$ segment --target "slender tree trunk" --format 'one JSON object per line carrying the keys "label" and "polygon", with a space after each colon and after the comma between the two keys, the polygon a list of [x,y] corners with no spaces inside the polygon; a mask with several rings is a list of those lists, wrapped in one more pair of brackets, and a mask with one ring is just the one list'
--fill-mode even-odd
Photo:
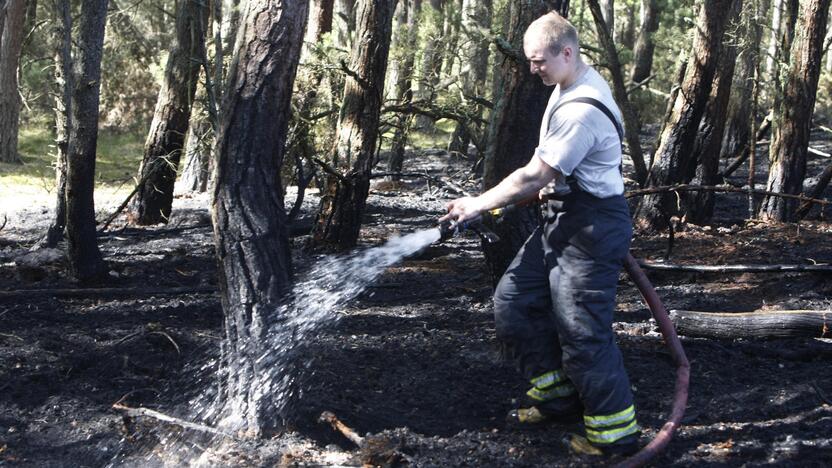
{"label": "slender tree trunk", "polygon": [[[693,183],[697,185],[712,186],[720,183],[719,168],[719,153],[727,115],[727,109],[737,56],[737,44],[734,38],[735,34],[725,34],[726,39],[722,45],[717,68],[705,112],[702,117],[691,158],[697,161]],[[693,222],[701,224],[709,222],[713,215],[714,203],[714,193],[706,191],[683,194],[682,197],[687,219]],[[736,29],[738,15],[742,8],[743,0],[734,0],[730,10],[726,12],[730,28]]]}
{"label": "slender tree trunk", "polygon": [[63,237],[67,220],[67,201],[66,197],[67,177],[67,156],[69,131],[69,122],[68,117],[71,112],[71,95],[73,87],[71,68],[72,63],[71,48],[71,36],[72,24],[70,0],[55,0],[55,11],[58,21],[54,30],[55,58],[55,80],[58,91],[55,104],[56,158],[56,195],[54,217],[43,241],[44,247],[55,248]]}
{"label": "slender tree trunk", "polygon": [[[462,49],[463,57],[462,67],[460,71],[462,82],[463,97],[470,108],[470,112],[477,118],[482,116],[483,107],[469,99],[473,97],[485,97],[486,76],[488,68],[488,50],[489,44],[488,35],[491,25],[491,14],[492,2],[488,0],[465,0],[462,9],[462,29],[465,33],[465,45]],[[464,122],[457,122],[447,150],[466,154],[471,137],[471,132],[477,130],[477,125]]]}
{"label": "slender tree trunk", "polygon": [[0,44],[2,41],[3,31],[4,31],[7,14],[8,0],[0,0]]}
{"label": "slender tree trunk", "polygon": [[[776,104],[772,126],[772,140],[770,148],[770,166],[767,190],[777,192],[796,194],[801,193],[806,167],[806,156],[808,145],[812,114],[815,102],[819,76],[822,67],[821,62],[829,10],[829,0],[805,0],[795,40],[789,55],[792,59],[781,90],[782,99]],[[760,211],[761,218],[780,221],[791,221],[795,219],[796,201],[770,197],[765,199]]]}
{"label": "slender tree trunk", "polygon": [[443,18],[444,22],[443,33],[443,41],[441,55],[442,64],[441,69],[445,78],[456,74],[455,66],[460,53],[459,49],[461,22],[461,13],[463,0],[447,0],[444,5],[444,11]]}
{"label": "slender tree trunk", "polygon": [[313,244],[320,246],[333,247],[341,250],[353,247],[357,243],[369,188],[371,170],[374,161],[380,112],[389,48],[395,0],[359,0],[356,5],[356,33],[363,41],[356,41],[351,54],[349,68],[352,73],[347,78],[338,126],[338,138],[332,160],[332,167],[341,173],[329,174],[322,198]]}
{"label": "slender tree trunk", "polygon": [[[423,6],[422,13],[423,23],[421,27],[426,38],[423,52],[417,92],[417,101],[432,101],[435,94],[435,89],[440,80],[442,66],[443,30],[444,19],[443,0],[430,0]],[[419,130],[430,132],[434,131],[434,122],[431,117],[424,115],[416,115],[415,120],[415,125]]]}
{"label": "slender tree trunk", "polygon": [[20,99],[18,91],[18,68],[24,32],[24,22],[27,3],[23,0],[6,0],[4,27],[0,36],[0,162],[11,163],[22,163],[18,151],[18,142]]}
{"label": "slender tree trunk", "polygon": [[289,107],[303,37],[307,6],[306,1],[249,0],[243,16],[235,58],[230,68],[218,139],[214,197],[212,207],[215,243],[219,262],[220,284],[227,339],[223,358],[229,369],[226,388],[227,410],[244,424],[239,429],[258,436],[282,423],[275,396],[258,390],[256,376],[265,372],[259,360],[266,350],[265,336],[270,324],[280,320],[276,315],[279,304],[290,288],[292,268],[282,191],[279,175],[288,123]]}
{"label": "slender tree trunk", "polygon": [[606,54],[606,57],[613,80],[613,94],[621,110],[624,121],[625,133],[624,137],[635,169],[635,178],[639,185],[643,185],[647,177],[647,170],[640,144],[639,138],[640,124],[634,108],[630,103],[617,51],[607,28],[604,24],[601,10],[597,0],[587,0],[596,25],[597,36]]}
{"label": "slender tree trunk", "polygon": [[749,116],[752,111],[753,77],[760,60],[762,34],[763,30],[760,20],[768,9],[768,0],[758,0],[752,3],[747,2],[743,10],[743,18],[739,36],[740,40],[738,58],[728,110],[728,114],[725,132],[720,152],[722,159],[738,153],[742,149],[748,145],[750,133]]}
{"label": "slender tree trunk", "polygon": [[641,0],[641,7],[639,34],[635,44],[631,82],[638,83],[648,78],[652,72],[652,65],[655,46],[653,38],[653,34],[658,30],[660,12],[658,0]]}
{"label": "slender tree trunk", "polygon": [[614,4],[614,0],[599,0],[600,7],[605,25],[606,25],[608,34],[612,37],[615,37],[616,26],[615,21]]}
{"label": "slender tree trunk", "polygon": [[771,24],[768,47],[766,57],[766,76],[773,77],[776,72],[775,67],[778,55],[778,50],[780,46],[780,37],[784,0],[773,0],[772,7]]}
{"label": "slender tree trunk", "polygon": [[[403,16],[400,20],[400,29],[398,38],[401,42],[397,48],[401,55],[398,59],[398,70],[395,75],[397,79],[395,88],[396,100],[405,104],[411,103],[413,96],[413,75],[415,67],[415,55],[411,52],[416,49],[418,41],[418,25],[417,20],[421,7],[421,0],[400,0],[400,5],[403,10]],[[391,144],[391,152],[386,169],[393,175],[388,176],[387,180],[396,181],[400,179],[398,175],[403,169],[405,153],[405,147],[413,117],[407,113],[401,113],[396,116],[396,126]]]}
{"label": "slender tree trunk", "polygon": [[204,83],[200,81],[197,85],[189,126],[184,148],[185,162],[177,186],[181,191],[202,193],[208,191],[209,176],[211,172],[209,165],[214,139],[214,134],[207,110],[207,95]]}
{"label": "slender tree trunk", "polygon": [[333,38],[335,46],[339,48],[349,50],[351,45],[351,38],[355,28],[355,13],[354,11],[356,0],[335,0],[334,9],[334,26],[335,34]]}
{"label": "slender tree trunk", "polygon": [[[495,77],[495,102],[491,117],[484,161],[483,190],[490,189],[515,170],[527,164],[538,143],[540,125],[552,89],[544,85],[539,77],[532,75],[525,59],[521,62],[514,57],[498,57],[497,62],[502,64],[499,73]],[[483,246],[493,285],[497,282],[519,249],[538,224],[539,214],[535,206],[517,210],[507,215],[505,221],[492,227],[502,240],[495,243],[484,243]],[[530,23],[551,9],[556,9],[565,17],[568,13],[568,2],[556,3],[539,0],[535,1],[509,2],[506,20],[509,26],[506,39],[516,51],[522,51],[522,40],[526,29]]]}
{"label": "slender tree trunk", "polygon": [[107,268],[97,244],[95,224],[94,187],[96,148],[98,128],[101,64],[108,0],[89,0],[82,3],[77,44],[77,52],[74,63],[73,89],[71,103],[69,143],[67,154],[67,255],[72,276],[82,283],[90,282],[105,274]]}
{"label": "slender tree trunk", "polygon": [[308,20],[304,40],[308,44],[313,45],[318,43],[324,35],[332,31],[333,26],[334,4],[334,0],[315,0],[311,2]]}
{"label": "slender tree trunk", "polygon": [[624,7],[626,16],[622,17],[623,21],[618,21],[618,27],[615,32],[616,36],[615,37],[616,42],[625,48],[632,50],[634,47],[635,41],[636,13],[636,6],[635,2],[625,2]]}
{"label": "slender tree trunk", "polygon": [[208,15],[208,5],[202,0],[185,0],[178,3],[176,27],[176,38],[169,55],[163,84],[159,94],[139,173],[140,187],[135,196],[128,216],[133,224],[150,225],[168,221],[171,212],[174,185],[180,158],[189,124],[197,82],[204,52]]}
{"label": "slender tree trunk", "polygon": [[[705,0],[701,6],[695,30],[695,35],[690,59],[686,68],[686,74],[673,104],[669,120],[665,122],[647,182],[647,186],[657,186],[688,182],[692,176],[696,161],[692,159],[692,150],[699,127],[711,89],[718,62],[719,53],[729,9],[733,0]],[[643,197],[636,210],[635,216],[640,227],[649,230],[657,230],[666,227],[669,217],[677,213],[675,194],[651,194]]]}

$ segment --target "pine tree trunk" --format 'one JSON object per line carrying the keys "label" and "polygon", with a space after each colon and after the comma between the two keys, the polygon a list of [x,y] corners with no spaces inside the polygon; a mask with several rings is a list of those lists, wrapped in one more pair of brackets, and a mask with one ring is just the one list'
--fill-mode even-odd
{"label": "pine tree trunk", "polygon": [[170,217],[175,179],[184,142],[189,126],[190,116],[204,51],[209,7],[201,0],[186,0],[178,3],[176,26],[176,38],[169,55],[163,84],[159,94],[139,173],[140,187],[134,198],[128,215],[131,222],[140,225],[148,225],[166,222]]}
{"label": "pine tree trunk", "polygon": [[[716,71],[720,49],[729,9],[733,0],[705,0],[702,4],[696,24],[694,42],[684,78],[662,131],[647,182],[649,187],[688,182],[694,176],[695,162],[692,158],[692,150]],[[636,209],[635,217],[639,226],[649,232],[665,228],[670,217],[677,214],[676,195],[663,193],[644,196]]]}
{"label": "pine tree trunk", "polygon": [[[538,76],[531,75],[527,61],[518,62],[512,57],[498,57],[497,62],[502,64],[499,73],[495,77],[495,89],[501,91],[496,95],[490,123],[484,163],[483,190],[490,189],[515,170],[527,164],[538,143],[540,125],[552,89],[544,85]],[[497,282],[517,252],[538,224],[539,214],[536,207],[521,208],[508,214],[503,222],[492,227],[502,240],[495,243],[484,243],[483,246],[493,285]],[[528,25],[551,8],[551,2],[538,1],[509,2],[508,6],[507,21],[510,26],[506,38],[515,50],[522,51],[522,39]],[[554,6],[563,16],[567,16],[568,1]]]}
{"label": "pine tree trunk", "polygon": [[[796,194],[801,193],[806,169],[806,159],[812,115],[816,97],[819,76],[822,66],[821,61],[830,0],[805,0],[796,36],[789,55],[792,59],[781,90],[782,97],[775,105],[770,152],[770,167],[767,187],[768,191]],[[791,221],[795,219],[796,201],[780,198],[770,197],[764,200],[759,213],[763,218],[780,221]]]}
{"label": "pine tree trunk", "polygon": [[[462,81],[463,94],[466,99],[471,96],[484,97],[488,65],[488,51],[489,43],[487,33],[491,27],[491,16],[492,2],[488,0],[465,0],[462,9],[462,29],[466,32],[465,45],[462,49],[463,61],[460,72]],[[477,125],[472,122],[456,122],[454,131],[448,147],[449,152],[458,152],[466,155],[471,138],[471,131],[476,129]],[[467,103],[472,114],[478,118],[482,116],[483,108],[476,103]]]}
{"label": "pine tree trunk", "polygon": [[92,282],[106,273],[106,267],[97,244],[94,202],[94,182],[99,110],[101,64],[108,0],[89,0],[82,3],[79,25],[79,34],[74,64],[73,88],[71,103],[69,143],[67,154],[67,255],[72,276],[81,283]]}
{"label": "pine tree trunk", "polygon": [[71,33],[72,25],[70,0],[60,0],[55,2],[58,22],[54,30],[55,64],[54,72],[57,90],[55,106],[56,158],[56,195],[54,217],[43,241],[45,247],[53,248],[57,246],[64,234],[67,220],[67,201],[66,197],[67,177],[67,158],[69,131],[68,124],[68,118],[71,108],[71,94],[73,87],[71,68],[72,63],[71,50]]}
{"label": "pine tree trunk", "polygon": [[761,17],[768,9],[768,0],[763,0],[753,3],[747,3],[743,10],[743,18],[738,36],[740,37],[739,48],[739,60],[736,65],[731,95],[729,100],[727,121],[720,153],[720,158],[726,158],[737,153],[749,144],[750,129],[749,122],[749,116],[752,111],[753,76],[760,59],[762,34],[763,29],[757,18]]}
{"label": "pine tree trunk", "polygon": [[18,140],[20,105],[20,99],[18,91],[18,68],[24,32],[24,23],[27,3],[23,0],[6,0],[4,27],[0,36],[0,162],[19,164],[21,160],[18,151]]}
{"label": "pine tree trunk", "polygon": [[[411,52],[416,49],[418,40],[418,27],[417,18],[421,8],[421,0],[400,0],[400,6],[403,11],[399,22],[400,26],[398,37],[400,43],[397,49],[402,54],[398,59],[398,70],[395,74],[396,78],[395,89],[395,99],[405,105],[411,102],[413,97],[413,75],[415,67],[415,55]],[[391,174],[386,180],[396,181],[400,179],[398,175],[403,169],[405,153],[405,147],[413,117],[407,113],[401,113],[396,116],[396,126],[391,144],[390,157],[386,168]]]}
{"label": "pine tree trunk", "polygon": [[615,37],[615,30],[616,21],[615,23],[614,4],[614,0],[599,0],[601,10],[604,22],[606,25],[608,34],[612,37]]}
{"label": "pine tree trunk", "polygon": [[626,2],[624,6],[626,16],[621,19],[624,21],[619,21],[616,31],[615,41],[623,47],[631,50],[634,48],[635,38],[635,26],[636,22],[635,15],[636,7],[635,3],[630,3]]}
{"label": "pine tree trunk", "polygon": [[[422,13],[423,23],[426,39],[422,55],[422,60],[417,91],[417,101],[433,101],[436,87],[440,80],[442,68],[442,53],[444,41],[443,34],[444,15],[443,0],[429,0],[423,7]],[[415,127],[421,131],[434,132],[434,120],[429,116],[420,114],[415,117]]]}
{"label": "pine tree trunk", "polygon": [[625,132],[624,139],[627,144],[635,172],[635,178],[639,185],[643,185],[647,177],[647,170],[639,139],[640,124],[635,110],[630,103],[624,80],[622,70],[615,45],[603,21],[602,12],[597,0],[587,0],[596,25],[596,34],[605,53],[606,57],[613,80],[612,90],[616,101],[621,111],[624,122]]}
{"label": "pine tree trunk", "polygon": [[184,150],[185,160],[177,185],[178,189],[189,192],[203,193],[207,191],[211,169],[209,165],[211,152],[214,142],[214,136],[206,106],[207,96],[204,84],[201,80],[197,85]]}
{"label": "pine tree trunk", "polygon": [[335,0],[334,9],[334,26],[335,34],[333,38],[335,46],[342,49],[350,50],[351,42],[351,38],[355,30],[355,8],[356,0]]}
{"label": "pine tree trunk", "polygon": [[254,385],[256,376],[264,372],[258,360],[264,353],[265,335],[270,324],[282,318],[275,316],[279,304],[290,288],[292,269],[287,228],[279,173],[288,124],[289,106],[303,37],[307,2],[283,2],[275,0],[250,0],[244,13],[234,61],[228,75],[227,96],[224,102],[216,153],[218,158],[215,170],[215,188],[212,209],[214,236],[220,269],[220,286],[227,338],[223,359],[229,370],[224,395],[228,402],[227,410],[242,423],[243,427],[235,428],[257,436],[282,424],[274,395],[264,394]]}
{"label": "pine tree trunk", "polygon": [[[704,114],[702,117],[691,157],[696,163],[696,172],[692,182],[697,185],[711,186],[720,184],[721,179],[719,172],[719,153],[727,115],[727,109],[737,56],[737,43],[732,39],[728,39],[722,45],[718,65]],[[687,219],[695,223],[703,224],[709,222],[713,215],[714,203],[714,193],[709,191],[681,194]],[[729,25],[735,25],[744,0],[734,0],[731,10],[727,12]]]}
{"label": "pine tree trunk", "polygon": [[356,35],[363,38],[355,43],[348,66],[352,73],[347,77],[338,126],[338,137],[331,164],[339,174],[329,174],[323,194],[313,244],[342,250],[356,246],[369,190],[371,170],[374,161],[381,105],[389,48],[395,0],[359,0],[356,5]]}
{"label": "pine tree trunk", "polygon": [[652,67],[655,44],[653,38],[653,34],[658,30],[660,13],[659,4],[658,0],[642,0],[641,4],[640,25],[639,34],[635,44],[631,82],[638,83],[647,79],[652,72]]}

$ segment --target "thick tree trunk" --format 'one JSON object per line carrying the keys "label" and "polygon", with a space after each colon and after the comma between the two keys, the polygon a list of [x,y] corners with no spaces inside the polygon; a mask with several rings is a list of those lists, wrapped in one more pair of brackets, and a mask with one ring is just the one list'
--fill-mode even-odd
{"label": "thick tree trunk", "polygon": [[[718,65],[706,107],[699,126],[699,130],[691,157],[696,163],[695,175],[691,182],[696,185],[711,186],[719,184],[722,180],[719,175],[720,149],[727,116],[727,109],[737,56],[737,42],[727,36],[721,48]],[[713,215],[714,203],[714,193],[709,191],[696,192],[682,195],[683,205],[687,219],[695,223],[702,224],[709,222]],[[742,8],[743,0],[734,0],[731,10],[727,11],[729,27],[736,27],[737,18]]]}
{"label": "thick tree trunk", "polygon": [[[397,61],[398,65],[396,74],[395,95],[396,101],[405,105],[409,104],[413,97],[413,74],[415,67],[415,55],[411,52],[416,49],[418,40],[418,27],[417,18],[421,8],[421,0],[400,0],[401,16],[399,20],[398,45],[397,49],[401,54]],[[396,126],[391,144],[390,157],[386,168],[391,174],[386,180],[396,181],[401,178],[397,175],[403,170],[405,147],[413,117],[408,113],[399,113],[396,117]]]}
{"label": "thick tree trunk", "polygon": [[729,101],[727,122],[719,156],[724,159],[736,154],[748,145],[750,133],[749,118],[752,111],[752,101],[754,85],[753,78],[760,60],[761,44],[763,28],[758,20],[768,9],[768,0],[762,0],[749,5],[746,1],[746,6],[743,10],[741,27],[738,33],[740,40],[738,46],[739,50],[738,54],[739,59],[736,65],[731,95]]}
{"label": "thick tree trunk", "polygon": [[[772,126],[772,140],[770,148],[770,166],[767,190],[777,192],[796,194],[801,193],[806,167],[806,159],[812,115],[816,97],[819,76],[822,66],[821,61],[830,0],[805,0],[796,37],[789,55],[792,59],[781,90],[782,97],[776,104]],[[795,219],[796,201],[770,197],[764,200],[759,213],[763,218],[780,221],[791,221]]]}
{"label": "thick tree trunk", "polygon": [[610,30],[604,24],[601,10],[597,0],[587,0],[596,25],[597,36],[606,54],[606,57],[613,80],[613,93],[624,119],[625,135],[624,135],[635,170],[635,178],[639,185],[643,185],[647,178],[647,170],[640,144],[639,138],[640,124],[635,110],[629,100],[617,51],[611,37],[607,31]]}
{"label": "thick tree trunk", "polygon": [[[662,186],[688,182],[692,176],[695,162],[692,158],[692,151],[703,113],[708,100],[717,66],[720,48],[728,16],[724,12],[729,11],[733,0],[705,0],[701,6],[695,30],[695,35],[690,59],[687,66],[685,76],[673,103],[672,110],[663,128],[647,182],[647,186]],[[638,224],[644,229],[657,230],[665,227],[669,218],[677,213],[676,199],[674,194],[653,194],[643,198],[637,207],[635,215]]]}
{"label": "thick tree trunk", "polygon": [[163,84],[159,94],[139,173],[140,187],[135,196],[128,215],[131,222],[140,225],[148,225],[167,222],[171,212],[174,184],[185,137],[187,133],[198,78],[204,52],[208,13],[207,4],[201,0],[186,0],[178,3],[176,26],[176,38],[169,55]]}
{"label": "thick tree trunk", "polygon": [[96,150],[98,128],[101,64],[108,0],[89,0],[82,3],[79,25],[79,34],[74,65],[73,87],[71,103],[69,143],[67,154],[67,255],[72,276],[82,283],[93,281],[106,273],[106,267],[97,244],[95,224],[94,196],[94,185]]}
{"label": "thick tree trunk", "polygon": [[337,132],[338,137],[332,160],[332,167],[340,173],[329,174],[322,198],[313,243],[319,246],[333,247],[341,250],[350,248],[356,245],[369,189],[370,177],[375,155],[379,120],[389,48],[395,0],[359,0],[356,5],[356,35],[363,39],[356,42],[351,54],[349,68],[352,73],[347,77]]}
{"label": "thick tree trunk", "polygon": [[[495,90],[501,91],[494,96],[495,102],[490,121],[484,161],[483,190],[490,189],[515,170],[527,164],[538,143],[540,125],[552,89],[545,86],[539,78],[530,73],[528,63],[515,57],[499,57],[496,62],[501,63],[499,73],[495,75]],[[536,207],[520,208],[508,214],[504,222],[491,227],[502,239],[495,243],[484,243],[483,246],[493,285],[497,282],[519,249],[538,224],[539,214]],[[554,7],[565,17],[568,12],[568,0],[554,6],[550,1],[536,1],[509,2],[507,18],[507,41],[516,51],[522,51],[522,40],[526,29],[531,22]]]}
{"label": "thick tree trunk", "polygon": [[18,90],[18,67],[24,32],[24,23],[27,3],[23,0],[7,0],[5,7],[5,17],[3,30],[0,34],[0,162],[11,163],[22,163],[18,151],[18,140],[20,101]]}
{"label": "thick tree trunk", "polygon": [[309,18],[307,24],[304,40],[307,44],[313,45],[318,43],[322,39],[323,35],[332,31],[333,23],[334,0],[313,0],[310,5]]}
{"label": "thick tree trunk", "polygon": [[69,132],[69,118],[71,107],[71,95],[74,85],[72,79],[71,33],[72,25],[70,0],[60,0],[55,2],[58,23],[54,29],[55,63],[54,73],[57,90],[55,106],[56,158],[56,195],[54,217],[42,242],[45,247],[54,248],[63,237],[67,220],[67,201],[66,197],[67,175],[67,156]]}
{"label": "thick tree trunk", "polygon": [[265,352],[265,337],[270,324],[282,318],[275,316],[279,304],[289,290],[292,270],[286,221],[279,173],[288,124],[289,106],[303,37],[307,5],[305,1],[250,0],[244,13],[234,60],[228,74],[227,97],[224,102],[217,151],[214,198],[212,208],[215,241],[219,264],[221,294],[227,338],[223,359],[228,368],[225,396],[228,402],[226,410],[244,426],[239,429],[255,435],[279,426],[283,416],[276,408],[276,396],[265,393],[255,385],[257,375],[264,373],[258,360]]}
{"label": "thick tree trunk", "polygon": [[[463,60],[460,72],[464,100],[473,97],[484,97],[488,65],[488,52],[489,42],[487,34],[491,27],[491,12],[492,4],[491,0],[465,0],[462,9],[462,29],[465,33],[464,41],[462,50]],[[448,147],[451,152],[467,153],[468,146],[471,139],[471,132],[477,130],[476,123],[457,122]],[[478,118],[482,116],[483,107],[469,100],[468,105],[472,114]]]}
{"label": "thick tree trunk", "polygon": [[641,7],[639,34],[635,44],[631,82],[638,83],[647,79],[652,74],[652,67],[655,44],[653,39],[653,35],[658,29],[660,12],[658,0],[641,0]]}

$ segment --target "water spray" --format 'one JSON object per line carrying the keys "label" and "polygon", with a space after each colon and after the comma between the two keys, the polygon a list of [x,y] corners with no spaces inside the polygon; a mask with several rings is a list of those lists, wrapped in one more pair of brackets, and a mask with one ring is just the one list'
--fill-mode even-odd
{"label": "water spray", "polygon": [[[628,253],[624,260],[623,265],[630,278],[634,282],[653,316],[676,365],[676,377],[674,397],[670,418],[652,440],[638,452],[615,466],[629,468],[642,466],[666,448],[681,423],[687,403],[690,373],[690,365],[672,322],[665,307],[654,288],[634,257]],[[472,220],[458,223],[449,219],[439,224],[440,241],[443,242],[467,230],[475,231],[485,242],[496,242],[500,238],[483,224],[484,220],[492,220],[499,223],[504,219],[504,215],[513,211],[519,207],[543,201],[535,197],[520,202],[491,210]]]}

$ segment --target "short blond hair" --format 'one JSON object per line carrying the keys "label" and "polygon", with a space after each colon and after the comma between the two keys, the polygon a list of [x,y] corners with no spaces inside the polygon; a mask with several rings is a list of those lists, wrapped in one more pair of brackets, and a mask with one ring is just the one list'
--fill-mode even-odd
{"label": "short blond hair", "polygon": [[532,35],[540,39],[547,48],[556,56],[561,52],[566,45],[574,45],[577,49],[579,46],[578,34],[576,28],[566,19],[554,10],[538,18],[531,23],[524,34],[524,44],[529,40]]}

